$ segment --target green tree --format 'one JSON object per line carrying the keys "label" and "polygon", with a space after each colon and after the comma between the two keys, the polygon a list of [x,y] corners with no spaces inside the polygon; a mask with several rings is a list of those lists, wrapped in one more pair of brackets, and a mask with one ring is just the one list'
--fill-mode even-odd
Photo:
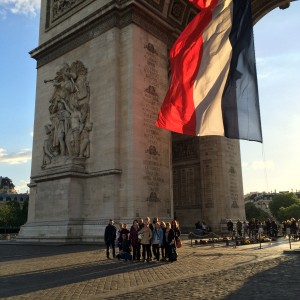
{"label": "green tree", "polygon": [[271,212],[274,217],[279,220],[279,210],[281,207],[286,208],[294,204],[298,204],[299,202],[299,200],[297,196],[293,193],[283,193],[274,197],[272,201],[270,201],[269,206]]}
{"label": "green tree", "polygon": [[5,227],[9,226],[9,224],[11,221],[11,208],[6,204],[0,207],[0,226],[4,226]]}
{"label": "green tree", "polygon": [[20,225],[22,225],[26,223],[27,222],[28,212],[29,198],[26,198],[23,203],[23,205],[21,211]]}
{"label": "green tree", "polygon": [[245,205],[246,219],[249,220],[253,219],[252,218],[260,220],[265,220],[271,217],[270,216],[267,212],[266,212],[260,208],[256,207],[252,202],[250,202],[246,204]]}
{"label": "green tree", "polygon": [[300,219],[300,204],[293,204],[293,205],[286,207],[281,207],[278,212],[278,221],[282,222],[286,220],[288,220],[292,218],[295,218],[296,220]]}
{"label": "green tree", "polygon": [[27,221],[28,204],[28,200],[27,198],[24,202],[22,209],[18,201],[11,201],[0,207],[0,226],[9,227],[18,227],[22,225]]}
{"label": "green tree", "polygon": [[20,223],[21,215],[21,208],[20,203],[16,200],[12,201],[11,201],[6,204],[7,205],[10,207],[10,223],[9,225],[13,227],[17,227],[21,225]]}

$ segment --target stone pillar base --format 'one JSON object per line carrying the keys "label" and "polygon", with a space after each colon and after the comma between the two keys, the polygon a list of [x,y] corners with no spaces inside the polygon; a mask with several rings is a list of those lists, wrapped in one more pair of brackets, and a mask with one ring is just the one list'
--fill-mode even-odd
{"label": "stone pillar base", "polygon": [[98,243],[103,240],[103,236],[106,225],[102,225],[96,222],[85,222],[82,220],[75,220],[67,222],[63,221],[31,223],[22,226],[16,241],[23,242],[66,243],[76,243],[81,242],[94,243]]}

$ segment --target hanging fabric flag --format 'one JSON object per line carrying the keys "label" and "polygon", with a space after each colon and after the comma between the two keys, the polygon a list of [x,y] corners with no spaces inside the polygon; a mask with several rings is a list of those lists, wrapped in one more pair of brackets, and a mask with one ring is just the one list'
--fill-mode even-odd
{"label": "hanging fabric flag", "polygon": [[156,126],[172,131],[184,134],[201,136],[212,135],[224,136],[229,138],[251,140],[262,142],[262,137],[255,58],[253,34],[253,26],[250,0],[188,0],[201,10],[186,27],[173,46],[170,52],[171,75],[172,74],[170,86],[158,116]]}

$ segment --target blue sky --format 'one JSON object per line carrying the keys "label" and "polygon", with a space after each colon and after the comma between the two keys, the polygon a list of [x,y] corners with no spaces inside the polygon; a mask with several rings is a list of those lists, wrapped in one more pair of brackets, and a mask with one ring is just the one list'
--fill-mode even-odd
{"label": "blue sky", "polygon": [[[252,191],[265,191],[300,190],[300,96],[300,1],[291,4],[290,8],[285,10],[275,9],[259,21],[254,28],[262,124],[264,143],[260,143],[245,141],[241,141],[241,150],[244,190],[245,194]],[[6,176],[11,178],[19,192],[24,192],[28,190],[27,184],[30,180],[31,158],[36,80],[36,62],[30,58],[28,52],[38,46],[39,14],[40,0],[0,0],[0,64],[2,68],[0,73],[1,91],[0,95],[1,115],[0,146],[0,176]]]}

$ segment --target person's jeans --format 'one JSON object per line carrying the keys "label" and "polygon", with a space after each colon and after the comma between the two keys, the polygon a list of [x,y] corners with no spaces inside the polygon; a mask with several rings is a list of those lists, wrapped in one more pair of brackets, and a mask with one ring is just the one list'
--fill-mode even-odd
{"label": "person's jeans", "polygon": [[110,247],[112,248],[113,256],[114,259],[115,257],[115,241],[107,241],[106,244],[106,255],[108,259],[109,257],[109,251]]}
{"label": "person's jeans", "polygon": [[143,260],[145,260],[146,259],[146,255],[147,255],[147,261],[149,261],[151,257],[150,255],[151,251],[150,244],[142,244],[142,252]]}
{"label": "person's jeans", "polygon": [[140,252],[140,244],[136,245],[134,245],[132,246],[133,254],[133,260],[140,260],[141,253]]}
{"label": "person's jeans", "polygon": [[152,244],[152,248],[153,254],[156,260],[159,261],[160,257],[159,244]]}

